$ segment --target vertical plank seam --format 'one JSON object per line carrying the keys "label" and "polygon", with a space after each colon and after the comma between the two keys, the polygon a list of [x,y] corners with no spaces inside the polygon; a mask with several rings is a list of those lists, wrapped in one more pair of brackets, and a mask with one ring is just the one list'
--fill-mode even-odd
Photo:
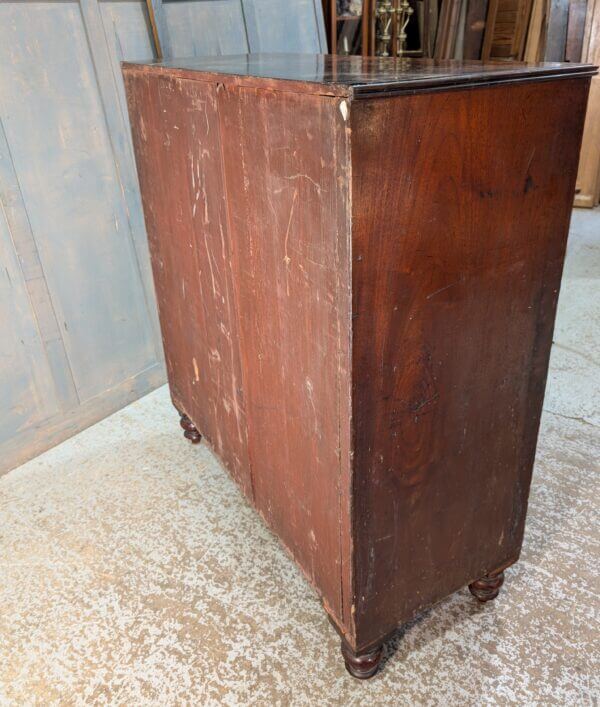
{"label": "vertical plank seam", "polygon": [[[225,203],[226,225],[229,242],[233,246],[230,205],[230,191],[228,187],[225,167],[223,118],[222,107],[222,93],[226,90],[224,84],[217,83],[215,89],[219,131],[219,148],[221,168],[221,179]],[[245,359],[240,353],[240,371],[246,431],[246,450],[248,462],[251,500],[257,506],[254,473],[254,464],[252,455],[251,434],[251,416],[248,412],[247,405],[247,391],[246,380]],[[237,296],[234,290],[232,302],[237,331],[238,347],[242,330]],[[233,260],[233,251],[229,252]]]}
{"label": "vertical plank seam", "polygon": [[[352,638],[356,638],[356,629],[352,606],[354,599],[354,556],[352,549],[354,542],[353,530],[354,526],[354,463],[353,400],[352,391],[353,369],[353,294],[354,290],[353,281],[353,166],[352,149],[352,98],[344,98],[348,105],[348,117],[344,124],[344,140],[345,152],[344,159],[348,167],[348,173],[346,181],[347,187],[344,208],[347,243],[346,247],[347,275],[348,281],[346,286],[347,308],[346,314],[347,320],[346,326],[347,332],[347,379],[349,386],[347,393],[349,397],[348,444],[348,467],[345,481],[348,485],[347,490],[346,507],[339,510],[349,515],[347,530],[349,534],[350,552],[346,558],[347,570],[349,574],[349,582],[345,589],[350,588],[350,597],[345,596],[343,577],[341,578],[342,598],[341,602],[343,623],[348,626]],[[341,521],[340,517],[340,551],[343,559],[344,548]],[[348,610],[348,599],[351,605]],[[348,611],[348,617],[344,614]]]}

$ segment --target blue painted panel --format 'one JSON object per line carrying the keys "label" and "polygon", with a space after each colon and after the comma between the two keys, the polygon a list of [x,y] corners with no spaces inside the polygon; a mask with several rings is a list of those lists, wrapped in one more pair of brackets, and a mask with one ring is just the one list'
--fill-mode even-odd
{"label": "blue painted panel", "polygon": [[121,60],[135,61],[155,58],[151,30],[146,3],[142,0],[103,0],[99,3],[106,36],[113,54]]}
{"label": "blue painted panel", "polygon": [[153,336],[126,208],[79,5],[70,2],[0,4],[0,26],[4,27],[0,50],[0,65],[12,67],[10,72],[0,72],[0,113],[50,293],[80,400],[85,400],[106,390],[156,362]]}
{"label": "blue painted panel", "polygon": [[[1,325],[0,346],[0,444],[19,434],[21,430],[34,425],[39,425],[58,411],[55,393],[46,356],[30,303],[22,271],[15,252],[9,226],[4,209],[0,208],[0,321]],[[0,159],[6,156],[0,153]]]}
{"label": "blue painted panel", "polygon": [[[119,61],[152,58],[155,53],[146,0],[0,0],[0,332],[0,473],[65,438],[164,381],[164,373],[144,225]],[[264,51],[320,51],[324,37],[320,0],[194,0],[172,1],[151,0],[167,55],[225,54]]]}
{"label": "blue painted panel", "polygon": [[248,53],[248,47],[242,9],[240,0],[184,0],[175,2],[163,2],[163,12],[168,32],[171,51],[174,56],[194,56]]}
{"label": "blue painted panel", "polygon": [[313,53],[323,53],[321,46],[322,12],[321,0],[296,0],[292,2],[283,2],[279,0],[243,0],[243,4],[250,50],[251,53],[264,52]]}

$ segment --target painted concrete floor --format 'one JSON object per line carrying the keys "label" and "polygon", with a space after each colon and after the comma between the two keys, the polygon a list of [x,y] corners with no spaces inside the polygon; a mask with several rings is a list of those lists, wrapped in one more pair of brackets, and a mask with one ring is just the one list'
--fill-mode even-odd
{"label": "painted concrete floor", "polygon": [[600,305],[600,212],[579,211],[574,215],[522,558],[510,571],[499,600],[482,608],[463,589],[406,627],[389,646],[382,673],[366,684],[354,680],[344,671],[336,637],[311,589],[205,446],[192,447],[183,439],[164,387],[0,479],[0,705],[506,705],[596,705],[600,691],[598,600],[599,533],[598,512]]}

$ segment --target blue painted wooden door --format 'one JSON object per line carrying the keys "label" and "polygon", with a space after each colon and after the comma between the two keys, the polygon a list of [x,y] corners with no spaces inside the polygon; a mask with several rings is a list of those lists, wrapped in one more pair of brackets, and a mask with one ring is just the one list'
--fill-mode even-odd
{"label": "blue painted wooden door", "polygon": [[[119,62],[156,56],[146,3],[138,0],[14,0],[0,4],[0,473],[15,466],[164,382],[164,371],[147,247]],[[196,55],[269,51],[326,52],[320,0],[173,0],[152,2],[165,55]]]}

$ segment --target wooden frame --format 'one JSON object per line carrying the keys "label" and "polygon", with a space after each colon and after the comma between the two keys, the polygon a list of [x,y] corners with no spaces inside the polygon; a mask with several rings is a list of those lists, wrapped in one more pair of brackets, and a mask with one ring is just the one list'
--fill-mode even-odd
{"label": "wooden frame", "polygon": [[157,59],[162,59],[171,55],[171,49],[169,43],[163,11],[162,0],[146,0],[146,4],[149,20],[151,26],[153,41],[156,53]]}

